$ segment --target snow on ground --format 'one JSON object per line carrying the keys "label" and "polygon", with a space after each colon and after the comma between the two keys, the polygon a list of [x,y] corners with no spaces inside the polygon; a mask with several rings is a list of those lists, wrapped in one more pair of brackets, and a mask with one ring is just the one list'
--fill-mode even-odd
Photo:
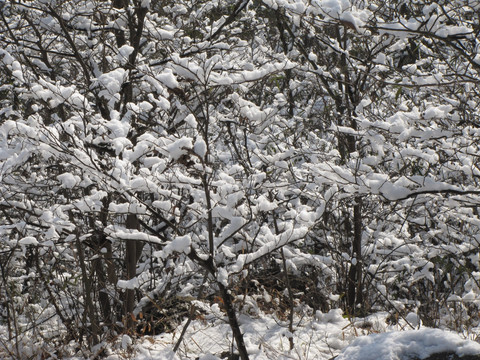
{"label": "snow on ground", "polygon": [[463,339],[457,334],[438,329],[426,328],[416,330],[400,331],[379,334],[375,334],[358,338],[349,345],[336,360],[362,360],[375,359],[384,360],[426,358],[434,354],[446,352],[455,353],[460,356],[469,355],[476,355],[480,354],[480,344],[476,342]]}
{"label": "snow on ground", "polygon": [[[251,360],[285,360],[289,359],[302,360],[312,359],[325,360],[338,356],[335,360],[396,360],[424,358],[439,352],[452,352],[461,355],[480,354],[480,344],[470,340],[466,340],[458,334],[437,329],[423,328],[413,330],[401,321],[395,326],[388,326],[386,320],[388,314],[380,313],[364,319],[354,320],[344,317],[341,310],[335,309],[325,314],[318,311],[313,317],[311,313],[296,314],[294,324],[294,350],[289,349],[288,321],[279,319],[275,314],[261,314],[261,316],[238,316],[240,321]],[[137,340],[136,345],[127,352],[130,339],[119,339],[118,350],[109,356],[108,360],[132,359],[139,360],[181,360],[185,359],[216,360],[224,359],[232,347],[232,335],[226,319],[214,304],[212,314],[191,322],[175,355],[172,350],[178,340],[186,321],[179,326],[175,332],[156,336],[146,336]]]}

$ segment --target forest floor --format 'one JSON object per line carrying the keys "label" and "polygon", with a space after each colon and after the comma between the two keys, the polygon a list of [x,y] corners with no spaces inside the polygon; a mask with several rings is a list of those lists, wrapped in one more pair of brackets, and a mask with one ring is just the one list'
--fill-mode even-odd
{"label": "forest floor", "polygon": [[[257,313],[253,315],[240,315],[239,320],[249,354],[250,360],[281,360],[285,359],[306,360],[310,359],[321,360],[333,359],[344,360],[443,359],[480,359],[480,345],[477,341],[479,337],[474,330],[464,334],[424,327],[412,314],[391,324],[391,317],[386,313],[379,313],[363,318],[354,319],[344,316],[341,310],[335,309],[327,313],[304,311],[296,312],[293,323],[293,334],[288,331],[288,319],[279,318],[277,314]],[[126,335],[119,337],[117,341],[110,349],[108,360],[132,359],[137,360],[163,359],[170,360],[191,359],[208,360],[238,359],[234,350],[232,355],[232,335],[226,318],[218,306],[214,305],[209,310],[207,314],[190,322],[180,342],[181,333],[187,322],[186,318],[175,331],[155,336],[145,336],[133,339]],[[430,357],[439,353],[446,354],[441,357]],[[178,342],[178,349],[174,354],[173,349]],[[293,348],[290,349],[290,337],[293,341]]]}

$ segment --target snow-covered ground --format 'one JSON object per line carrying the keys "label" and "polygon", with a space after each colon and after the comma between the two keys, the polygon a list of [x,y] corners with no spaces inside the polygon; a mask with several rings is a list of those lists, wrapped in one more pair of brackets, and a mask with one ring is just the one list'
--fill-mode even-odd
{"label": "snow-covered ground", "polygon": [[438,329],[426,328],[415,330],[397,331],[360,337],[353,341],[335,360],[378,360],[425,359],[433,354],[444,353],[455,353],[459,356],[480,354],[480,345],[479,343],[461,338],[458,334]]}
{"label": "snow-covered ground", "polygon": [[[288,324],[284,319],[280,319],[272,313],[254,317],[240,316],[239,320],[242,325],[246,345],[252,360],[314,359],[325,360],[338,356],[335,360],[385,360],[422,359],[436,353],[445,352],[455,353],[460,356],[480,354],[480,344],[456,333],[442,330],[421,327],[414,329],[401,319],[396,325],[387,325],[387,313],[381,313],[362,319],[355,320],[346,318],[339,309],[324,314],[317,311],[314,315],[306,313],[295,315],[293,339],[295,347],[290,351]],[[211,314],[202,319],[192,320],[175,354],[172,350],[179,338],[186,321],[174,332],[157,336],[146,336],[134,342],[127,335],[119,339],[108,360],[132,359],[139,360],[161,359],[174,360],[186,359],[217,360],[224,359],[232,349],[232,337],[230,329],[223,314],[213,305]]]}

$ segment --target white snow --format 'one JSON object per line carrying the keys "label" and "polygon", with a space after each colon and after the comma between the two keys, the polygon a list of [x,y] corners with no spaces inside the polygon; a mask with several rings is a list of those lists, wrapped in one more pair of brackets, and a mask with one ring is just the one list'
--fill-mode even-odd
{"label": "white snow", "polygon": [[133,53],[134,49],[132,46],[127,45],[123,45],[118,51],[119,51],[117,58],[121,63],[125,63],[129,61],[129,56]]}
{"label": "white snow", "polygon": [[131,337],[125,334],[125,335],[122,336],[122,348],[125,350],[127,350],[129,346],[131,346],[133,343],[133,341]]}
{"label": "white snow", "polygon": [[174,239],[168,246],[174,251],[179,252],[183,252],[188,253],[189,251],[189,247],[191,243],[191,239],[189,235],[184,235],[186,236],[181,236]]}
{"label": "white snow", "polygon": [[45,239],[50,240],[55,240],[59,238],[59,234],[57,232],[55,228],[56,227],[52,225],[44,234]]}
{"label": "white snow", "polygon": [[418,328],[421,324],[422,323],[420,318],[417,313],[411,312],[406,315],[405,320],[412,326],[416,328]]}
{"label": "white snow", "polygon": [[186,154],[188,149],[192,149],[193,145],[192,144],[192,139],[187,137],[183,137],[173,142],[173,143],[167,146],[167,150],[170,156],[173,160],[178,160],[182,155]]}
{"label": "white snow", "polygon": [[277,72],[286,70],[294,68],[296,66],[291,62],[287,60],[284,62],[268,63],[254,70],[249,71],[247,70],[243,71],[233,74],[229,74],[229,76],[220,76],[212,74],[212,82],[216,84],[221,85],[236,83],[240,83],[258,80],[265,77],[269,76]]}
{"label": "white snow", "polygon": [[97,80],[103,85],[106,90],[104,92],[100,92],[100,96],[108,96],[107,94],[117,93],[121,90],[121,86],[125,79],[126,74],[124,68],[119,68],[107,73],[102,74]]}
{"label": "white snow", "polygon": [[64,173],[62,174],[57,176],[57,179],[61,182],[61,186],[64,188],[71,189],[73,188],[81,182],[81,178],[78,176],[74,175],[70,173]]}
{"label": "white snow", "polygon": [[259,211],[265,211],[265,212],[273,210],[279,206],[275,203],[269,201],[265,196],[261,195],[257,200],[257,207]]}
{"label": "white snow", "polygon": [[129,213],[140,214],[144,214],[146,213],[146,209],[145,205],[136,203],[124,203],[118,204],[114,203],[110,203],[109,206],[109,210],[110,212],[119,213]]}
{"label": "white snow", "polygon": [[138,288],[139,284],[138,278],[136,276],[135,278],[128,280],[118,280],[117,285],[119,288],[124,289],[133,289]]}
{"label": "white snow", "polygon": [[6,50],[2,49],[0,49],[0,56],[2,56],[4,57],[0,60],[6,65],[10,65],[13,63],[14,59]]}
{"label": "white snow", "polygon": [[376,334],[360,337],[353,341],[335,360],[405,360],[413,358],[426,358],[436,353],[445,352],[453,352],[460,356],[480,354],[480,344],[472,341],[464,340],[457,334],[437,329],[427,328],[423,328],[419,330],[411,330]]}
{"label": "white snow", "polygon": [[343,11],[347,9],[351,6],[350,1],[346,0],[323,0],[320,2],[320,6],[323,11],[330,16],[334,18],[338,18],[343,12]]}
{"label": "white snow", "polygon": [[207,148],[206,144],[204,140],[200,138],[197,138],[197,140],[195,142],[193,149],[196,154],[202,158],[204,158],[206,154],[207,150]]}
{"label": "white snow", "polygon": [[174,252],[183,253],[188,254],[190,251],[191,239],[190,235],[186,235],[182,236],[179,236],[170,242],[161,250],[154,253],[154,256],[164,259],[166,258]]}
{"label": "white snow", "polygon": [[228,286],[228,271],[224,268],[219,268],[218,270],[217,281],[225,286]]}
{"label": "white snow", "polygon": [[147,234],[134,229],[127,229],[122,227],[116,226],[107,226],[104,230],[110,239],[117,240],[129,240],[146,241],[150,243],[154,243],[164,245],[165,242],[159,238],[153,235]]}
{"label": "white snow", "polygon": [[25,237],[19,240],[18,243],[21,245],[37,245],[38,243],[37,239],[31,236],[27,236],[29,237]]}
{"label": "white snow", "polygon": [[171,89],[174,89],[179,87],[179,85],[173,72],[171,69],[165,69],[163,73],[156,75],[156,79],[166,86]]}
{"label": "white snow", "polygon": [[343,313],[341,309],[332,309],[327,313],[325,314],[320,311],[317,311],[315,315],[316,319],[321,322],[326,323],[341,323],[345,320],[343,317]]}
{"label": "white snow", "polygon": [[161,201],[157,200],[152,203],[153,206],[161,210],[169,212],[172,207],[172,204],[170,200]]}
{"label": "white snow", "polygon": [[244,218],[232,216],[231,218],[230,216],[230,224],[224,227],[223,231],[222,232],[219,237],[215,240],[216,245],[223,243],[224,241],[225,240],[229,238],[242,228],[242,226],[244,226],[246,222]]}
{"label": "white snow", "polygon": [[363,23],[349,11],[347,11],[342,14],[341,13],[340,20],[342,20],[344,23],[348,23],[349,25],[354,27],[357,32],[358,32],[360,31],[360,27],[363,26]]}
{"label": "white snow", "polygon": [[188,114],[184,120],[184,122],[190,126],[191,127],[195,129],[196,129],[197,125],[197,122],[194,115],[193,114]]}
{"label": "white snow", "polygon": [[[455,353],[460,356],[480,354],[480,344],[463,338],[455,333],[438,329],[424,328],[417,330],[403,330],[407,324],[402,320],[395,326],[386,325],[387,313],[382,313],[359,319],[345,317],[340,309],[333,309],[326,313],[318,311],[313,315],[302,310],[295,315],[293,333],[289,333],[287,321],[279,319],[276,315],[262,312],[253,298],[247,295],[243,302],[251,314],[250,316],[239,315],[239,321],[247,349],[252,360],[286,359],[301,360],[307,359],[328,360],[338,355],[337,360],[405,360],[417,358],[425,358],[433,354],[443,352]],[[196,306],[204,310],[205,314],[203,318],[192,321],[187,330],[177,353],[173,354],[172,349],[178,340],[187,319],[172,333],[165,333],[158,336],[141,338],[133,346],[136,360],[157,359],[181,359],[194,358],[214,360],[221,360],[220,354],[230,350],[232,345],[232,336],[225,312],[218,303],[208,304],[195,301]],[[289,350],[289,336],[293,336],[294,350]],[[219,273],[218,280],[226,282],[225,274]],[[274,302],[270,294],[265,294],[264,298]],[[108,359],[116,359],[113,354]]]}

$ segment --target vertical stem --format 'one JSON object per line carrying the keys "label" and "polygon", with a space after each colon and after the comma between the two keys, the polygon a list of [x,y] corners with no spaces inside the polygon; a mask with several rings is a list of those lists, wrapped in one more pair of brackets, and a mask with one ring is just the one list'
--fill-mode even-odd
{"label": "vertical stem", "polygon": [[94,269],[98,279],[97,283],[98,293],[98,298],[103,321],[107,326],[110,326],[112,322],[112,318],[111,307],[109,298],[108,294],[106,290],[107,285],[106,280],[106,276],[102,260],[99,256],[93,260],[92,265]]}
{"label": "vertical stem", "polygon": [[283,270],[285,275],[285,280],[286,282],[289,299],[290,310],[289,315],[289,330],[290,334],[289,339],[290,350],[293,350],[294,346],[293,333],[293,327],[294,303],[292,289],[290,283],[288,274],[287,270],[286,261],[284,253],[284,249],[282,247],[281,252],[283,266]]}
{"label": "vertical stem", "polygon": [[[136,275],[137,253],[137,240],[126,240],[126,250],[125,259],[127,276],[127,280],[133,279]],[[135,295],[134,289],[127,289],[125,296],[125,310],[126,322],[127,330],[132,330],[134,326],[134,321],[132,317],[132,313],[134,309],[134,305]],[[129,229],[138,229],[139,223],[136,214],[127,214],[126,227]]]}
{"label": "vertical stem", "polygon": [[85,298],[85,310],[90,322],[91,330],[91,336],[88,342],[92,345],[98,344],[99,340],[98,338],[99,330],[97,319],[95,315],[95,311],[94,304],[92,298],[92,288],[91,279],[87,272],[84,252],[81,243],[77,235],[76,244],[77,250],[78,252],[80,269],[82,274],[82,279],[84,284]]}
{"label": "vertical stem", "polygon": [[203,176],[203,183],[206,201],[207,209],[208,239],[210,256],[213,262],[213,260],[215,251],[214,246],[213,218],[211,202],[211,198],[209,189],[207,176],[205,173]]}
{"label": "vertical stem", "polygon": [[[347,276],[347,306],[351,315],[355,314],[357,310],[357,305],[362,304],[363,300],[362,247],[362,204],[361,197],[356,196],[354,200],[353,213],[353,226],[352,257],[356,261],[351,263],[349,272]],[[358,89],[354,89],[350,79],[350,69],[348,65],[346,52],[340,55],[340,68],[344,78],[338,80],[339,88],[343,93],[337,104],[337,109],[340,114],[345,117],[340,123],[351,127],[357,130],[357,124],[354,110],[359,101],[357,93]],[[346,163],[351,153],[357,151],[357,138],[353,135],[346,135],[344,149],[344,153],[340,150],[343,159]],[[339,25],[336,27],[337,35],[337,40],[344,50],[348,49],[348,43],[347,28],[343,26],[343,34]]]}
{"label": "vertical stem", "polygon": [[356,198],[356,203],[354,206],[354,241],[353,246],[356,259],[356,283],[357,287],[356,294],[355,305],[362,305],[363,301],[363,285],[362,266],[363,262],[362,255],[362,199],[359,197]]}
{"label": "vertical stem", "polygon": [[353,239],[352,248],[353,246],[352,256],[355,260],[355,263],[352,263],[347,277],[348,288],[347,295],[347,305],[351,316],[354,315],[357,309],[357,305],[361,305],[363,302],[363,292],[362,269],[363,265],[362,252],[362,201],[360,197],[356,197],[355,201],[353,217]]}
{"label": "vertical stem", "polygon": [[236,312],[234,308],[232,298],[227,288],[223,284],[219,283],[219,287],[221,296],[226,310],[229,322],[239,353],[241,360],[248,360],[249,358],[244,341],[243,335],[241,332],[237,317],[236,316]]}
{"label": "vertical stem", "polygon": [[[5,263],[5,267],[0,261],[0,269],[2,274],[2,278],[6,295],[5,305],[7,312],[7,322],[8,326],[9,340],[12,340],[13,336],[15,339],[15,347],[18,355],[20,354],[19,350],[18,331],[18,324],[17,320],[16,311],[12,301],[13,297],[10,291],[10,287],[8,283],[8,277],[6,273],[8,267],[8,263],[10,258],[13,253],[14,249],[13,248],[8,257],[8,259]],[[13,321],[13,335],[12,332],[12,326],[11,321]],[[9,309],[12,307],[12,310]]]}
{"label": "vertical stem", "polygon": [[[178,340],[177,341],[173,349],[173,351],[175,354],[178,350],[186,332],[189,326],[195,315],[195,311],[196,309],[195,304],[191,304],[188,320],[183,328]],[[197,299],[201,299],[202,297],[203,292],[205,284],[208,278],[208,272],[205,268],[205,273],[202,284],[199,289],[197,297]]]}
{"label": "vertical stem", "polygon": [[[241,360],[249,360],[248,354],[240,328],[231,296],[227,287],[219,282],[218,284],[221,297],[223,301],[230,325],[239,353]],[[207,211],[207,222],[209,249],[210,254],[208,263],[211,268],[207,268],[212,275],[216,276],[216,266],[214,260],[214,231],[210,191],[209,191],[207,175],[203,174],[203,182],[206,199]]]}
{"label": "vertical stem", "polygon": [[[284,274],[285,276],[285,282],[286,282],[289,299],[290,310],[289,315],[289,330],[290,334],[289,339],[290,350],[293,350],[294,346],[293,333],[293,320],[294,312],[293,305],[294,303],[293,294],[290,283],[287,270],[286,261],[283,247],[281,250],[281,254]],[[276,216],[273,213],[273,222],[275,230],[276,235],[279,235],[279,230]],[[274,199],[272,194],[270,191],[269,195],[270,199],[273,203]]]}

